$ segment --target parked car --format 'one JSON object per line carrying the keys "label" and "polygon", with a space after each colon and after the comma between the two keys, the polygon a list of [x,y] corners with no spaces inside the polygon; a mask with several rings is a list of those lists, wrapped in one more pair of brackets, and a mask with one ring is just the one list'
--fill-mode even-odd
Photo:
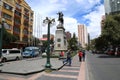
{"label": "parked car", "polygon": [[40,54],[40,49],[37,47],[29,46],[31,47],[26,47],[24,50],[24,52],[22,52],[22,56],[25,57],[33,57],[41,55]]}
{"label": "parked car", "polygon": [[115,54],[116,56],[120,56],[120,47],[116,47],[115,50]]}
{"label": "parked car", "polygon": [[115,49],[111,48],[112,49],[108,49],[107,54],[110,55],[115,55]]}
{"label": "parked car", "polygon": [[14,48],[12,49],[2,49],[2,53],[1,58],[0,57],[1,62],[5,62],[9,60],[18,60],[22,59],[21,50],[19,49]]}

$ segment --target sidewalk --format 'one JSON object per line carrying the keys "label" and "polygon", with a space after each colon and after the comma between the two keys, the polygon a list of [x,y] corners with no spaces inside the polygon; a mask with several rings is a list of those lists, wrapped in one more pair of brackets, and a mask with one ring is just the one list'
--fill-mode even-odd
{"label": "sidewalk", "polygon": [[[62,61],[54,58],[52,60],[52,58],[50,59],[52,67],[52,69],[58,69],[56,70],[55,70],[49,73],[43,72],[40,71],[44,71],[45,67],[44,67],[46,62],[46,58],[43,59],[37,58],[30,59],[18,61],[8,62],[4,63],[3,66],[0,66],[0,70],[2,70],[1,74],[2,73],[11,73],[10,75],[6,74],[1,75],[0,78],[2,80],[2,79],[5,80],[85,80],[85,62],[80,62],[78,61],[78,57],[77,55],[73,57],[72,61],[72,65],[70,66],[64,65],[64,67]],[[22,74],[23,75],[19,75],[15,76],[14,74]],[[37,74],[30,75],[27,74],[33,74],[31,73],[35,73]],[[29,75],[26,77],[27,76],[22,76],[25,75]],[[12,74],[14,75],[11,75]]]}
{"label": "sidewalk", "polygon": [[71,66],[65,65],[63,65],[62,60],[60,60],[53,58],[50,59],[52,67],[52,69],[56,69],[56,71],[53,71],[49,73],[41,72],[44,71],[45,67],[44,67],[46,62],[46,58],[43,59],[37,58],[30,59],[18,61],[8,62],[4,63],[3,66],[0,66],[0,70],[2,70],[1,74],[2,73],[6,73],[17,74],[26,75],[34,73],[37,73],[33,75],[26,78],[23,75],[22,77],[12,76],[6,75],[8,76],[2,75],[1,77],[0,75],[1,79],[10,80],[85,80],[85,62],[79,62],[77,54],[76,56],[74,56],[72,60],[72,64]]}
{"label": "sidewalk", "polygon": [[[39,58],[32,58],[34,59],[29,59],[17,61],[15,61],[3,63],[3,66],[0,66],[1,73],[5,73],[18,74],[25,75],[35,73],[40,72],[45,70],[46,58],[41,59]],[[63,65],[62,61],[57,59],[58,58],[52,58],[50,59],[52,67],[51,68],[56,70],[61,68]]]}

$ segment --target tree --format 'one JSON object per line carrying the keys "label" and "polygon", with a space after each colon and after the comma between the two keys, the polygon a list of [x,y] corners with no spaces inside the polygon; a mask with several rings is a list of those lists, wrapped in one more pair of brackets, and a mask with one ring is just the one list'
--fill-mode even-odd
{"label": "tree", "polygon": [[96,49],[101,50],[104,48],[104,49],[109,47],[110,45],[114,46],[118,46],[120,43],[119,39],[120,41],[120,23],[119,25],[120,19],[120,14],[118,15],[107,15],[105,21],[105,23],[101,36],[95,39],[95,44],[94,44],[96,48]]}
{"label": "tree", "polygon": [[72,50],[77,50],[78,48],[78,47],[77,44],[78,46],[77,42],[78,44],[77,40],[76,35],[77,34],[73,33],[73,37],[72,38],[68,40],[68,48]]}
{"label": "tree", "polygon": [[[5,45],[9,45],[9,43],[17,41],[17,37],[8,32],[7,31],[3,26],[3,42],[2,40],[4,46]],[[5,36],[5,37],[4,38],[4,36]]]}
{"label": "tree", "polygon": [[110,15],[106,17],[106,19],[104,29],[102,33],[102,37],[103,37],[107,40],[108,44],[112,45],[116,45],[120,44],[120,40],[119,42],[120,38],[120,23],[119,25],[120,19],[120,15]]}

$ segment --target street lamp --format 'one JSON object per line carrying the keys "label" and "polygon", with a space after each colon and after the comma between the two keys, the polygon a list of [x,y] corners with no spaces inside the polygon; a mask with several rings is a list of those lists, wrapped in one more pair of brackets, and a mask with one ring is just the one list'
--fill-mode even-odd
{"label": "street lamp", "polygon": [[[3,29],[5,21],[5,19],[2,19],[2,21],[0,27],[0,59],[2,55],[2,46],[3,34]],[[0,66],[2,66],[1,61],[0,62]]]}
{"label": "street lamp", "polygon": [[50,60],[50,25],[53,24],[54,24],[55,20],[56,19],[52,19],[47,17],[45,18],[47,19],[43,20],[43,23],[48,24],[48,28],[47,39],[48,43],[47,44],[47,59],[45,67],[48,69],[52,68],[51,67]]}

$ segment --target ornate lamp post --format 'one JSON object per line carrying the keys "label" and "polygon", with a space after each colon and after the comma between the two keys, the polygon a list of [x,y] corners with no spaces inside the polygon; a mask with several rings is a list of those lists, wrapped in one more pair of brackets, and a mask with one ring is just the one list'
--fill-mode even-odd
{"label": "ornate lamp post", "polygon": [[[0,59],[2,55],[2,46],[3,34],[3,29],[5,21],[5,19],[2,19],[2,21],[0,27]],[[0,66],[2,66],[1,62],[0,61]]]}
{"label": "ornate lamp post", "polygon": [[53,19],[46,17],[46,19],[42,21],[44,22],[42,23],[48,24],[48,28],[47,39],[48,42],[47,47],[47,59],[45,67],[48,69],[52,68],[51,67],[50,60],[50,25],[54,23],[55,21],[55,19]]}

